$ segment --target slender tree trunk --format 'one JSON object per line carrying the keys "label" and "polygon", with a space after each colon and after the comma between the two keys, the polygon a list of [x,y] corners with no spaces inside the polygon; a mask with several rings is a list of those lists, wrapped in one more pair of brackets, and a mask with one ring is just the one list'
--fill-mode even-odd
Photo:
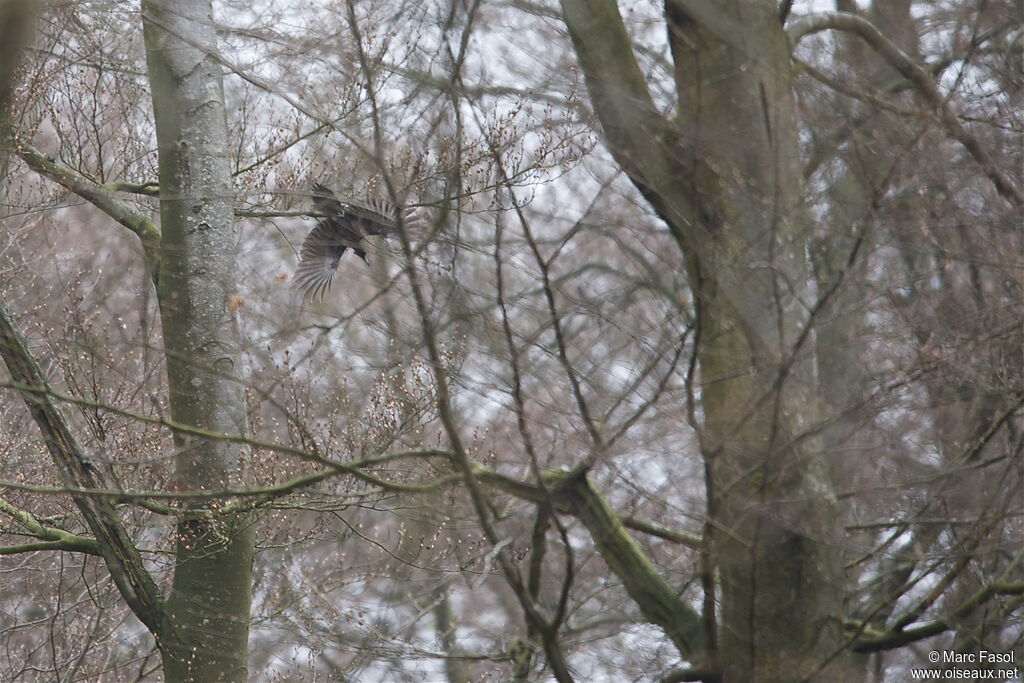
{"label": "slender tree trunk", "polygon": [[[159,293],[173,420],[219,433],[247,434],[247,428],[236,325],[232,313],[235,290],[235,233],[221,66],[216,58],[216,37],[210,0],[142,0],[144,34],[158,139],[162,235]],[[178,522],[176,565],[172,590],[167,602],[163,644],[165,673],[167,681],[245,681],[253,547],[251,524],[247,516],[215,517],[198,514]],[[236,480],[240,449],[223,441],[177,435],[176,484],[183,490],[222,489]]]}

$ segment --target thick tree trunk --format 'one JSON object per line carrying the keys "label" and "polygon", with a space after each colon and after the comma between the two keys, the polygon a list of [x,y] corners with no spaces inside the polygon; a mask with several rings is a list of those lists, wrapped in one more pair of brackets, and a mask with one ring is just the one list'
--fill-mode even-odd
{"label": "thick tree trunk", "polygon": [[738,33],[718,35],[674,3],[670,12],[680,105],[681,135],[692,140],[692,153],[714,172],[696,175],[694,186],[705,226],[714,244],[700,260],[701,280],[693,284],[700,298],[701,346],[698,351],[703,389],[704,429],[702,445],[709,463],[712,515],[718,526],[713,545],[721,592],[720,658],[725,681],[790,681],[827,675],[819,670],[840,645],[843,574],[835,505],[822,454],[804,432],[816,426],[817,414],[807,331],[815,294],[808,290],[805,251],[808,221],[803,208],[796,121],[791,91],[789,50],[772,2],[740,2],[729,17]]}
{"label": "thick tree trunk", "polygon": [[[235,234],[221,67],[216,58],[216,37],[210,0],[142,0],[144,31],[158,142],[162,235],[159,293],[173,420],[218,433],[246,434],[247,429],[236,326],[231,304],[235,291]],[[163,644],[165,673],[167,681],[246,681],[253,536],[248,517],[197,516],[179,521],[175,574],[166,612]],[[176,467],[177,486],[185,490],[225,488],[237,477],[239,447],[223,441],[178,435]]]}
{"label": "thick tree trunk", "polygon": [[788,41],[779,22],[776,1],[746,0],[727,4],[668,0],[666,10],[678,94],[678,115],[671,121],[656,114],[613,0],[562,0],[563,12],[611,151],[671,229],[684,252],[701,324],[698,350],[704,423],[700,440],[708,462],[713,561],[720,581],[721,622],[702,665],[720,668],[726,682],[838,679],[822,668],[840,646],[843,574],[835,501],[821,454],[807,433],[816,424],[815,390],[808,327],[816,293],[808,289],[805,248],[809,221],[805,214]]}

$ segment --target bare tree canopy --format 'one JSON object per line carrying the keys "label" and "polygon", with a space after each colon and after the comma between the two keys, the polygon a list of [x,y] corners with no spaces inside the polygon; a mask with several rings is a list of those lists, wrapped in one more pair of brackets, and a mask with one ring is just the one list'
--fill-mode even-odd
{"label": "bare tree canopy", "polygon": [[924,679],[1019,681],[1024,669],[1024,177],[1024,34],[1018,5],[1004,0],[634,1],[172,0],[0,3],[0,681],[273,681],[647,681],[880,683]]}

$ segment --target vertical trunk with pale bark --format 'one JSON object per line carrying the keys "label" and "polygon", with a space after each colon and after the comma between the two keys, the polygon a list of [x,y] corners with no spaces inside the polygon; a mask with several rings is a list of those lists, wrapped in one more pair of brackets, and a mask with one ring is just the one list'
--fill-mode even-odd
{"label": "vertical trunk with pale bark", "polygon": [[[216,37],[210,0],[144,0],[142,4],[146,51],[155,114],[158,145],[162,241],[158,292],[161,310],[173,421],[215,432],[245,435],[247,430],[237,333],[232,311],[235,292],[235,233],[221,66],[216,57]],[[253,546],[251,522],[247,516],[196,516],[178,522],[176,562],[172,591],[167,602],[162,646],[167,681],[245,681]],[[176,484],[183,490],[222,489],[236,481],[240,447],[220,440],[176,434]]]}

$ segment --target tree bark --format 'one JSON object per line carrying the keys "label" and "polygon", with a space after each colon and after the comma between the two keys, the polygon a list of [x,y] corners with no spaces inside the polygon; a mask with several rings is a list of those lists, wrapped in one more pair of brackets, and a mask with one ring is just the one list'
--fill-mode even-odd
{"label": "tree bark", "polygon": [[[221,65],[216,57],[216,37],[210,0],[142,0],[145,43],[158,140],[161,223],[161,275],[158,289],[173,421],[217,432],[244,435],[247,429],[237,332],[232,303],[236,291],[235,232]],[[194,515],[178,521],[174,583],[167,602],[163,649],[167,681],[246,681],[253,535],[249,516]],[[176,434],[176,485],[185,490],[225,488],[237,480],[240,446],[226,441],[189,436]]]}
{"label": "tree bark", "polygon": [[583,471],[553,478],[556,499],[577,517],[590,534],[599,553],[613,573],[622,581],[623,587],[639,608],[644,620],[661,627],[683,657],[693,660],[699,655],[705,645],[700,616],[656,570],[654,566],[628,534],[623,524],[608,504],[591,485]]}
{"label": "tree bark", "polygon": [[39,369],[38,363],[29,351],[27,343],[4,304],[0,300],[0,353],[12,378],[20,387],[25,404],[36,423],[64,484],[77,491],[71,496],[95,539],[94,543],[84,543],[84,547],[94,549],[103,559],[122,597],[139,619],[159,638],[161,625],[163,598],[110,499],[80,492],[105,488],[96,469],[90,462],[85,451],[78,443],[67,421],[50,394],[50,388]]}
{"label": "tree bark", "polygon": [[565,18],[610,151],[669,226],[683,250],[701,326],[697,355],[701,375],[702,447],[708,462],[709,511],[714,520],[713,556],[721,591],[720,652],[709,651],[694,665],[719,667],[725,681],[788,681],[830,675],[820,670],[840,645],[842,552],[830,539],[838,538],[836,505],[823,459],[806,434],[816,421],[808,326],[815,301],[808,285],[805,250],[809,220],[805,213],[788,42],[774,0],[744,0],[723,6],[694,0],[668,0],[666,14],[675,70],[678,113],[673,121],[658,115],[637,67],[625,28],[613,0],[561,0]]}

